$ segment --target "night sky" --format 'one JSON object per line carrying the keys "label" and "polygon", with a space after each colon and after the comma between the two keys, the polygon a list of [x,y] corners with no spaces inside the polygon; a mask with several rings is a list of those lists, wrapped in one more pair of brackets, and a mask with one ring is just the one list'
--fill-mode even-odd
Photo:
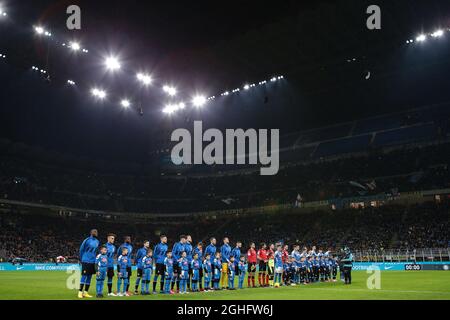
{"label": "night sky", "polygon": [[[412,46],[406,45],[405,41],[422,31],[431,31],[437,27],[450,27],[450,13],[448,1],[398,1],[395,5],[387,2],[383,10],[383,29],[376,34],[365,29],[365,1],[354,1],[354,5],[338,6],[332,1],[272,1],[267,3],[259,1],[103,1],[77,1],[1,0],[8,13],[8,18],[0,21],[0,53],[8,54],[8,59],[0,60],[0,137],[65,153],[96,158],[144,162],[151,151],[160,147],[160,143],[169,139],[171,130],[180,127],[190,128],[194,119],[204,120],[204,127],[235,128],[280,128],[283,134],[425,105],[450,101],[448,74],[450,70],[449,38]],[[230,97],[218,99],[199,111],[189,109],[167,118],[161,111],[168,98],[156,86],[143,92],[134,79],[136,72],[144,68],[152,73],[158,85],[169,81],[180,89],[180,100],[188,101],[193,93],[200,92],[210,96],[283,73],[285,80]],[[75,54],[55,43],[49,44],[33,33],[33,24],[48,27],[58,41],[75,39],[90,50],[88,55]],[[70,31],[65,28],[66,9],[69,4],[78,4],[82,10],[82,31]],[[118,55],[123,65],[122,71],[113,74],[105,72],[101,62],[108,53]],[[102,103],[91,98],[89,89],[101,84],[112,96]],[[51,84],[30,70],[33,64],[48,69],[52,78]],[[128,95],[133,102],[132,110],[123,110],[116,99]],[[76,88],[65,85],[68,78],[78,83]],[[347,63],[347,58],[357,57],[356,63]],[[369,70],[372,77],[368,80],[363,79]],[[141,107],[144,115],[140,115],[137,106]],[[326,18],[330,12],[337,15]]]}

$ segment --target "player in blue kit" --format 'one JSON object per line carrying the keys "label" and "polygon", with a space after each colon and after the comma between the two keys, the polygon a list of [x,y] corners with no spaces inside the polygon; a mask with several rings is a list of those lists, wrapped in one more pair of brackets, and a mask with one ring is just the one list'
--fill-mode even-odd
{"label": "player in blue kit", "polygon": [[113,279],[114,275],[114,259],[116,252],[116,248],[114,244],[116,236],[111,233],[107,235],[107,241],[106,245],[107,251],[108,264],[107,269],[107,278],[108,296],[115,296],[117,295],[112,292]]}
{"label": "player in blue kit", "polygon": [[310,283],[314,282],[313,264],[313,257],[311,256],[310,255],[307,259],[307,265],[308,279],[308,283]]}
{"label": "player in blue kit", "polygon": [[315,282],[319,281],[320,269],[320,264],[319,259],[317,255],[315,255],[312,261],[313,276],[314,282]]}
{"label": "player in blue kit", "polygon": [[93,297],[89,295],[88,292],[91,282],[92,276],[96,273],[95,269],[95,265],[99,243],[98,236],[98,232],[95,228],[90,231],[90,236],[84,240],[80,247],[79,251],[79,255],[82,266],[82,274],[80,282],[80,286],[78,294],[78,298],[90,298]]}
{"label": "player in blue kit", "polygon": [[136,253],[135,259],[135,263],[137,267],[137,276],[135,284],[135,292],[133,293],[137,294],[139,293],[138,289],[143,275],[144,268],[143,263],[143,259],[147,254],[147,252],[150,246],[150,242],[147,240],[143,242],[143,247],[139,249]]}
{"label": "player in blue kit", "polygon": [[192,291],[195,292],[199,292],[200,274],[200,273],[202,266],[201,262],[199,258],[198,253],[194,253],[193,255],[193,259],[191,262],[190,267],[192,271]]}
{"label": "player in blue kit", "polygon": [[128,261],[127,270],[126,268],[128,278],[126,290],[126,291],[129,296],[130,277],[131,279],[132,273],[132,258],[131,260],[133,248],[131,244],[131,237],[129,236],[125,236],[124,239],[124,243],[119,247],[118,252],[121,253],[123,248],[127,248],[127,263]]}
{"label": "player in blue kit", "polygon": [[231,290],[235,290],[234,284],[235,282],[236,269],[235,266],[235,258],[234,256],[230,256],[228,270],[228,289]]}
{"label": "player in blue kit", "polygon": [[193,255],[197,254],[198,256],[198,260],[200,264],[199,277],[198,283],[199,287],[199,291],[203,291],[203,274],[204,276],[203,269],[203,246],[202,242],[199,242],[196,247],[193,251]]}
{"label": "player in blue kit", "polygon": [[338,262],[337,257],[332,257],[331,260],[331,267],[332,281],[335,282],[336,282],[336,280],[338,269]]}
{"label": "player in blue kit", "polygon": [[213,265],[211,261],[211,258],[209,253],[207,253],[204,258],[203,264],[204,282],[205,291],[209,291],[213,289],[212,285]]}
{"label": "player in blue kit", "polygon": [[164,291],[161,293],[169,294],[171,294],[175,293],[171,290],[171,282],[174,281],[174,260],[172,257],[172,252],[168,251],[164,260],[164,268],[165,272],[164,276],[165,278]]}
{"label": "player in blue kit", "polygon": [[307,267],[306,258],[302,256],[298,265],[299,273],[299,283],[305,284],[306,286],[307,282]]}
{"label": "player in blue kit", "polygon": [[152,249],[147,249],[147,253],[146,254],[142,259],[143,273],[141,289],[141,294],[144,295],[149,295],[150,293],[150,286],[151,278],[153,271],[153,253]]}
{"label": "player in blue kit", "polygon": [[323,255],[321,255],[318,257],[319,263],[319,267],[320,281],[323,282],[326,280],[326,265],[325,260]]}
{"label": "player in blue kit", "polygon": [[179,262],[180,274],[180,294],[187,294],[187,283],[189,279],[189,264],[186,251],[183,251]]}
{"label": "player in blue kit", "polygon": [[282,246],[278,245],[275,252],[274,257],[275,274],[274,279],[274,286],[277,287],[281,285],[282,279],[283,269]]}
{"label": "player in blue kit", "polygon": [[106,246],[102,246],[100,250],[100,254],[97,256],[96,261],[96,297],[99,298],[103,298],[103,292],[104,282],[106,278],[108,263],[107,250]]}
{"label": "player in blue kit", "polygon": [[293,279],[296,284],[300,283],[300,262],[301,258],[300,247],[299,245],[295,245],[293,250],[291,254],[295,261],[294,264],[295,271]]}
{"label": "player in blue kit", "polygon": [[181,276],[180,278],[181,272],[180,267],[179,262],[180,264],[182,252],[186,251],[185,250],[186,241],[186,236],[184,235],[180,235],[179,240],[180,238],[179,242],[178,242],[173,245],[172,252],[172,256],[174,260],[174,279],[172,280],[171,289],[173,291],[175,283],[176,283],[176,287],[178,293],[179,292],[180,286]]}
{"label": "player in blue kit", "polygon": [[155,263],[155,274],[153,280],[153,294],[156,294],[156,287],[159,275],[161,276],[160,285],[160,292],[164,294],[164,289],[165,265],[166,254],[168,250],[167,242],[167,238],[165,235],[161,235],[159,244],[155,246],[153,254]]}
{"label": "player in blue kit", "polygon": [[215,257],[212,264],[213,270],[213,290],[219,290],[219,284],[221,277],[222,267],[221,256],[220,252],[215,253]]}
{"label": "player in blue kit", "polygon": [[[214,238],[210,238],[210,244],[206,247],[205,251],[205,255],[208,254],[209,254],[211,263],[214,261],[217,250],[216,245],[216,239]],[[205,283],[205,287],[213,288],[213,282],[212,284],[213,278],[213,277],[210,278],[211,284],[210,282],[207,286]]]}
{"label": "player in blue kit", "polygon": [[239,274],[238,283],[238,287],[239,289],[243,289],[243,284],[245,279],[246,273],[248,266],[245,260],[245,256],[241,256],[239,261],[238,264],[238,276]]}
{"label": "player in blue kit", "polygon": [[222,270],[221,281],[221,288],[223,289],[227,289],[228,283],[228,270],[229,260],[231,253],[231,247],[229,244],[229,239],[230,238],[226,237],[223,240],[223,244],[220,249],[220,252],[222,261],[222,265],[221,270]]}
{"label": "player in blue kit", "polygon": [[192,237],[189,235],[186,236],[186,240],[185,247],[186,257],[188,261],[189,265],[188,277],[187,282],[187,290],[190,291],[191,287],[191,282],[192,274],[191,263],[193,258],[193,254]]}
{"label": "player in blue kit", "polygon": [[[129,262],[128,253],[128,248],[124,247],[123,247],[121,251],[121,255],[118,257],[117,264],[118,272],[117,291],[117,295],[120,296],[129,296],[129,293],[127,292],[127,288],[129,284],[128,280],[129,278],[127,269],[128,269]],[[123,282],[123,286],[122,288],[122,284]]]}

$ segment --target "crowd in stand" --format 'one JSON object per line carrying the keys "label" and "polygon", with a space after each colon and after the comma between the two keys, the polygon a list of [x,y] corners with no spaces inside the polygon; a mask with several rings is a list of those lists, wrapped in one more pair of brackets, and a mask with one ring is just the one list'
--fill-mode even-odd
{"label": "crowd in stand", "polygon": [[[403,249],[426,248],[445,248],[449,246],[450,238],[450,218],[449,203],[445,201],[440,203],[430,202],[408,206],[398,205],[388,205],[375,208],[313,211],[308,213],[293,211],[265,214],[231,215],[214,219],[202,217],[169,217],[152,222],[142,223],[135,223],[131,221],[120,223],[98,218],[82,219],[74,217],[65,217],[35,214],[7,213],[0,214],[0,260],[5,261],[20,258],[35,262],[52,261],[58,256],[68,257],[68,261],[77,261],[79,243],[91,227],[104,230],[105,234],[99,234],[100,238],[106,238],[106,233],[112,231],[120,232],[119,237],[130,235],[135,246],[146,240],[156,242],[161,233],[174,237],[188,231],[195,241],[206,241],[212,236],[226,236],[243,242],[245,248],[251,241],[275,243],[281,241],[290,245],[297,244],[304,246],[316,246],[332,250],[346,245],[355,250],[376,250],[380,252],[390,248]],[[169,237],[169,242],[173,243],[178,239]]]}
{"label": "crowd in stand", "polygon": [[[282,168],[276,176],[261,176],[257,173],[226,176],[218,174],[203,178],[183,175],[172,177],[157,175],[125,175],[103,174],[77,170],[4,156],[0,158],[0,197],[6,199],[66,206],[74,208],[128,212],[191,212],[281,204],[293,204],[300,194],[304,202],[379,193],[425,190],[450,187],[449,161],[450,157],[450,143],[417,148],[396,150],[389,152],[376,152],[349,158],[339,158],[332,160],[318,160]],[[371,183],[371,188],[355,187],[351,180],[363,186]]]}

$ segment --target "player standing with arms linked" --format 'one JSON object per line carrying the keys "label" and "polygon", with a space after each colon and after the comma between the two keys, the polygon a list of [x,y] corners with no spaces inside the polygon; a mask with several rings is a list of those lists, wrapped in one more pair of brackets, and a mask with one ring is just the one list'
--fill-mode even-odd
{"label": "player standing with arms linked", "polygon": [[92,275],[96,274],[95,267],[96,258],[99,245],[98,232],[95,228],[90,231],[90,236],[83,241],[81,245],[79,250],[80,254],[80,259],[82,266],[82,274],[80,282],[80,286],[78,296],[78,298],[89,298],[93,297],[88,294],[88,291],[91,283]]}
{"label": "player standing with arms linked", "polygon": [[186,236],[184,235],[180,235],[179,240],[180,238],[179,242],[178,242],[173,245],[172,252],[172,257],[174,261],[173,270],[173,278],[171,286],[171,290],[173,291],[175,283],[176,283],[176,288],[177,292],[179,292],[180,286],[181,276],[180,278],[181,272],[180,266],[179,264],[181,260],[181,256],[182,254],[185,250],[186,240]]}
{"label": "player standing with arms linked", "polygon": [[97,256],[96,261],[96,297],[99,298],[103,298],[103,290],[105,278],[106,278],[108,261],[107,253],[107,249],[106,246],[102,246],[100,250],[100,254]]}
{"label": "player standing with arms linked", "polygon": [[257,253],[255,249],[255,243],[252,242],[249,249],[247,253],[248,273],[247,282],[247,286],[248,288],[253,287],[255,287],[255,276],[257,260]]}
{"label": "player standing with arms linked", "polygon": [[262,243],[257,253],[257,257],[259,262],[258,278],[259,286],[261,287],[265,287],[266,285],[265,280],[266,282],[267,261],[268,263],[267,251],[266,249],[267,247],[265,243]]}
{"label": "player standing with arms linked", "polygon": [[193,254],[192,237],[189,235],[187,235],[186,238],[186,242],[185,247],[186,257],[188,261],[189,265],[188,275],[187,284],[187,290],[190,291],[191,291],[191,286],[192,272],[191,263],[193,259]]}
{"label": "player standing with arms linked", "polygon": [[131,244],[131,237],[129,236],[125,236],[124,239],[124,243],[119,247],[118,251],[119,253],[123,252],[123,248],[127,248],[127,259],[126,259],[128,264],[126,269],[126,273],[128,278],[126,289],[126,293],[130,296],[129,289],[130,283],[130,279],[132,275],[132,261],[131,259],[133,248]]}
{"label": "player standing with arms linked", "polygon": [[115,296],[117,295],[112,292],[113,279],[114,275],[114,257],[116,252],[116,248],[114,244],[115,240],[115,235],[111,233],[107,235],[107,241],[106,245],[107,251],[107,257],[108,261],[107,268],[107,276],[108,280],[107,284],[108,290],[108,296]]}
{"label": "player standing with arms linked", "polygon": [[147,254],[147,252],[150,246],[150,242],[147,240],[145,241],[144,242],[143,247],[138,250],[135,257],[135,263],[137,267],[137,278],[135,284],[135,292],[134,292],[136,295],[140,292],[138,291],[144,269],[143,259]]}
{"label": "player standing with arms linked", "polygon": [[229,260],[231,252],[231,248],[229,244],[229,240],[226,236],[223,240],[223,244],[220,251],[221,255],[222,268],[221,269],[222,274],[221,277],[221,288],[224,289],[228,289],[228,267],[230,260]]}
{"label": "player standing with arms linked", "polygon": [[161,276],[160,285],[160,292],[164,294],[164,286],[165,268],[165,264],[166,254],[168,250],[167,242],[167,238],[165,235],[161,235],[159,244],[155,246],[153,254],[155,262],[155,267],[156,271],[153,280],[153,294],[156,294],[156,287],[159,275]]}

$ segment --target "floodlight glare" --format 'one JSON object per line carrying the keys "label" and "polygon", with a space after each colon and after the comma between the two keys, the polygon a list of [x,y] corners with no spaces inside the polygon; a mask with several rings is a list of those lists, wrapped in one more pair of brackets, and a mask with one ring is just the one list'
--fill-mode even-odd
{"label": "floodlight glare", "polygon": [[113,71],[121,68],[121,66],[117,58],[113,57],[109,57],[105,60],[105,64],[107,68],[108,69]]}
{"label": "floodlight glare", "polygon": [[173,87],[171,87],[166,85],[163,87],[163,91],[167,93],[170,96],[175,96],[177,92],[177,90]]}
{"label": "floodlight glare", "polygon": [[248,84],[244,86],[245,91],[246,90],[249,90],[250,88],[250,84],[249,86]]}
{"label": "floodlight glare", "polygon": [[127,99],[125,99],[121,101],[121,104],[123,108],[129,108],[131,104],[130,103]]}
{"label": "floodlight glare", "polygon": [[96,88],[95,87],[92,91],[92,95],[98,98],[103,99],[106,97],[106,92],[102,90],[100,90]]}
{"label": "floodlight glare", "polygon": [[436,30],[433,34],[432,32],[431,36],[437,38],[435,37],[439,37],[443,36],[444,32],[445,31],[438,29],[440,30]]}
{"label": "floodlight glare", "polygon": [[416,38],[417,43],[418,42],[422,42],[426,40],[427,36],[424,34],[422,34],[420,35]]}
{"label": "floodlight glare", "polygon": [[199,108],[203,106],[206,102],[207,100],[204,96],[200,95],[197,95],[199,96],[195,96],[192,100],[192,104],[196,107]]}
{"label": "floodlight glare", "polygon": [[35,27],[35,31],[39,34],[44,34],[45,30],[41,27],[37,26],[39,27]]}
{"label": "floodlight glare", "polygon": [[71,80],[67,80],[67,83],[70,85],[75,85],[76,83],[75,82]]}
{"label": "floodlight glare", "polygon": [[150,85],[152,81],[152,79],[150,75],[146,74],[138,73],[137,76],[138,80],[143,84],[146,86]]}
{"label": "floodlight glare", "polygon": [[163,109],[163,113],[171,115],[169,114],[171,114],[175,112],[177,108],[175,107],[177,106],[172,105],[168,105]]}
{"label": "floodlight glare", "polygon": [[81,48],[80,44],[76,42],[71,42],[70,47],[73,51],[79,51]]}

